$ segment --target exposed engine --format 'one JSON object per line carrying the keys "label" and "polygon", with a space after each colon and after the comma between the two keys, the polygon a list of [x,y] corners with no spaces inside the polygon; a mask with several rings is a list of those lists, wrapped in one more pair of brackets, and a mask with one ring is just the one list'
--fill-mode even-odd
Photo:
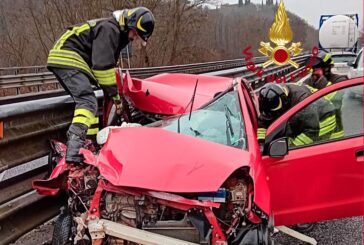
{"label": "exposed engine", "polygon": [[77,170],[71,171],[68,177],[69,181],[68,181],[70,186],[69,191],[70,191],[69,196],[68,205],[74,213],[81,213],[86,211],[90,206],[91,201],[98,184],[99,171],[95,167],[91,166],[87,166],[86,168]]}
{"label": "exposed engine", "polygon": [[[136,194],[131,191],[125,191],[121,188],[115,192],[109,191],[103,191],[100,200],[100,218],[167,236],[200,244],[210,244],[213,239],[213,225],[203,208],[195,208],[181,209],[162,201],[163,197],[183,198],[187,200],[220,203],[219,208],[212,208],[212,215],[217,219],[215,225],[219,225],[229,244],[246,244],[241,242],[250,233],[255,233],[250,236],[256,238],[266,229],[262,226],[266,225],[268,220],[256,207],[252,206],[253,189],[252,182],[245,171],[238,171],[225,182],[217,192],[177,194],[158,192],[154,195]],[[82,169],[71,171],[68,177],[70,196],[68,205],[77,223],[77,236],[82,237],[85,232],[83,224],[85,220],[84,216],[90,208],[97,187],[101,178],[97,169],[90,165]],[[109,244],[121,244],[122,240],[108,237]],[[141,193],[149,193],[142,189]]]}
{"label": "exposed engine", "polygon": [[[204,244],[209,244],[211,233],[210,226],[202,211],[197,209],[193,210],[184,211],[176,209],[159,204],[157,199],[149,196],[141,196],[123,195],[107,192],[104,196],[102,204],[102,218],[157,233],[181,239],[188,239],[188,241]],[[213,210],[218,219],[221,226],[233,240],[236,235],[237,231],[241,224],[246,224],[247,221],[245,217],[248,204],[248,194],[251,189],[248,182],[241,177],[232,177],[215,193],[184,194],[184,198],[206,201],[211,201],[221,203],[220,208]]]}

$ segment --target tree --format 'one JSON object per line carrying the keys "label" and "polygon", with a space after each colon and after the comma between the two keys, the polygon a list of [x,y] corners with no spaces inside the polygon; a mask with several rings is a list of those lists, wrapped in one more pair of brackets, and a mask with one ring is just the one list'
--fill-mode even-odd
{"label": "tree", "polygon": [[[256,56],[260,41],[268,41],[268,31],[273,22],[275,10],[269,7],[250,4],[237,8],[238,5],[222,5],[217,9],[209,7],[218,2],[210,0],[73,0],[1,0],[0,5],[0,53],[1,57],[0,66],[19,66],[42,65],[46,63],[48,52],[67,27],[92,19],[111,16],[112,10],[142,6],[151,9],[156,19],[156,24],[154,32],[146,48],[134,45],[131,60],[132,67],[142,67],[170,65],[228,59],[241,58],[243,49],[251,44]],[[318,32],[311,27],[296,15],[288,13],[294,33],[294,42],[302,42],[305,49],[310,50],[317,42]]]}

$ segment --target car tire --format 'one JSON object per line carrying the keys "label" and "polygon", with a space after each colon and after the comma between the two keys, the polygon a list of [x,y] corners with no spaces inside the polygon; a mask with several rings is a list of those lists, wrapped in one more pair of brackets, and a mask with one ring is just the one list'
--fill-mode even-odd
{"label": "car tire", "polygon": [[315,227],[315,223],[307,223],[305,224],[299,224],[294,226],[293,229],[301,233],[308,233],[312,231]]}
{"label": "car tire", "polygon": [[69,245],[73,242],[71,240],[72,232],[72,216],[67,212],[62,212],[61,210],[61,214],[58,217],[54,224],[54,227],[52,239],[52,245]]}

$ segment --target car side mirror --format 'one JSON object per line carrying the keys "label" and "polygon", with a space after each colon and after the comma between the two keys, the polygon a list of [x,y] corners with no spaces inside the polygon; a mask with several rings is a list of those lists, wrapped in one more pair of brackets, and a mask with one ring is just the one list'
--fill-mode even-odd
{"label": "car side mirror", "polygon": [[269,156],[276,158],[279,158],[284,156],[288,154],[288,143],[287,138],[281,138],[270,142],[268,150]]}

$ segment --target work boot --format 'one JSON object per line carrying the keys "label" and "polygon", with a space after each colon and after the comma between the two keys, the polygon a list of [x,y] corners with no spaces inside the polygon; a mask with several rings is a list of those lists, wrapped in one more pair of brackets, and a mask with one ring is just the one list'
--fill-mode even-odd
{"label": "work boot", "polygon": [[67,147],[66,158],[66,162],[69,163],[80,164],[84,159],[82,155],[78,153],[83,146],[84,144],[84,139],[81,137],[77,135],[72,133],[69,133],[67,134],[68,138]]}

